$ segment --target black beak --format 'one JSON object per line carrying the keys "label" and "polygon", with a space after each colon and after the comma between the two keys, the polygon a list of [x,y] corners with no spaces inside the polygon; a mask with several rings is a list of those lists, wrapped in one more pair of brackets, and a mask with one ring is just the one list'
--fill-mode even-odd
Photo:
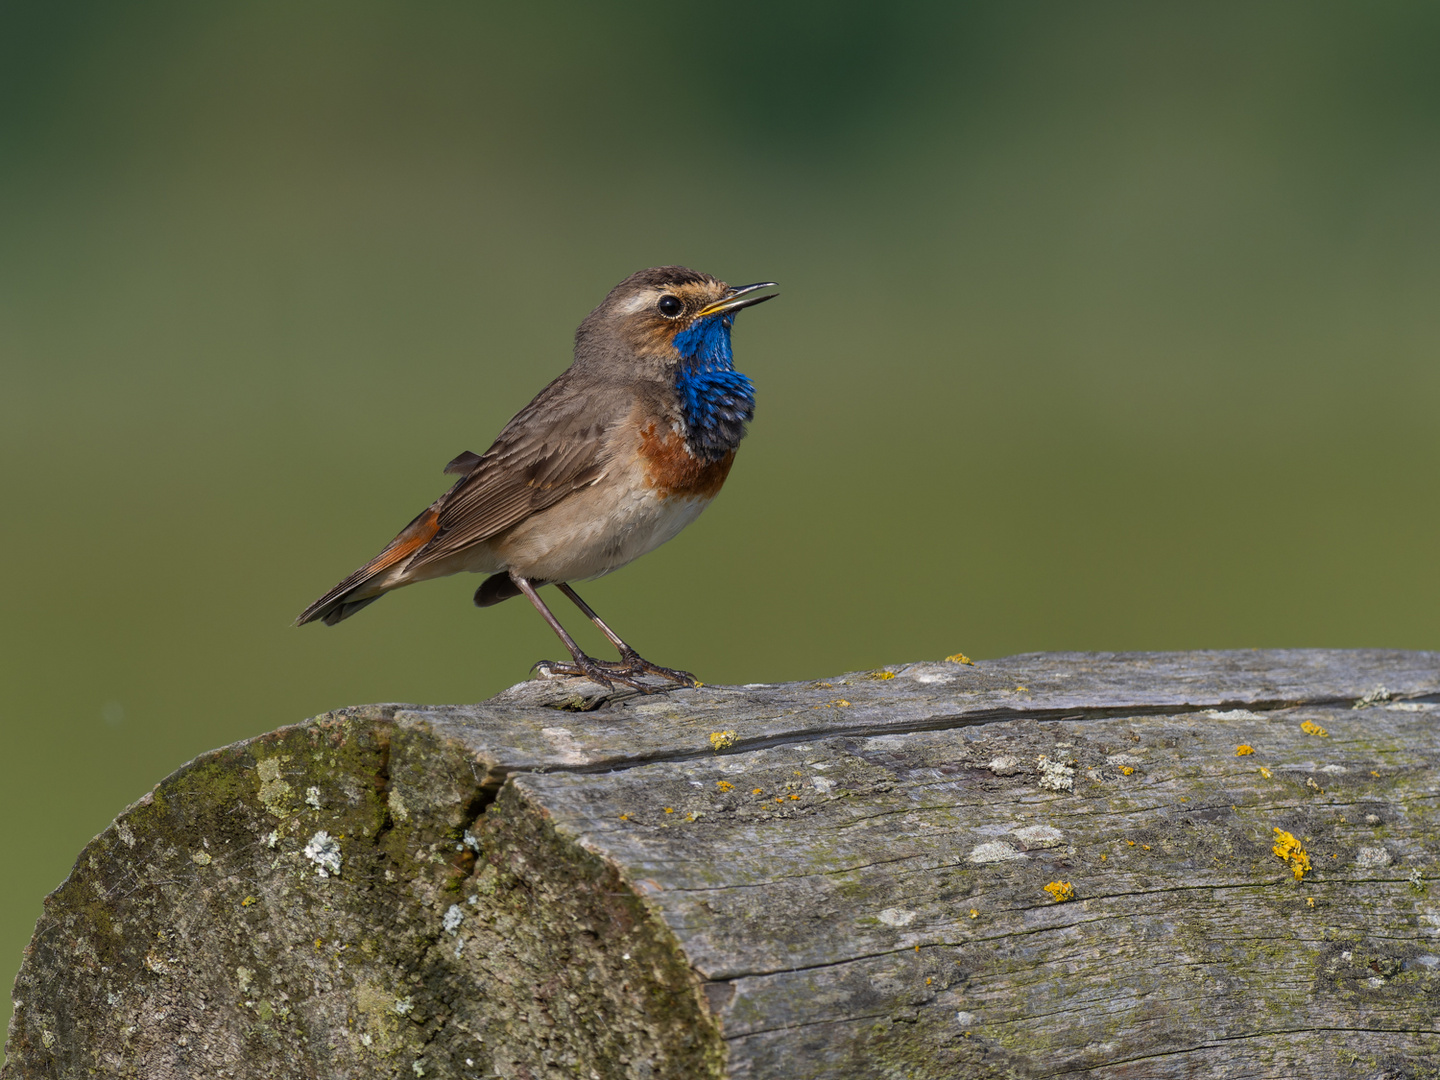
{"label": "black beak", "polygon": [[732,312],[770,300],[776,297],[779,293],[772,293],[765,295],[754,295],[760,291],[777,287],[775,282],[763,282],[732,288],[726,297],[700,310],[696,315],[696,319]]}

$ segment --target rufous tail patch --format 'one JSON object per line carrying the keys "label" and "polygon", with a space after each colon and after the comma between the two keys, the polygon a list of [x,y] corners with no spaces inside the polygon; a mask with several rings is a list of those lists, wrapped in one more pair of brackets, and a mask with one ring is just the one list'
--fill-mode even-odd
{"label": "rufous tail patch", "polygon": [[438,512],[432,508],[418,517],[408,526],[370,563],[363,569],[363,574],[368,577],[385,570],[411,556],[432,539],[439,532]]}

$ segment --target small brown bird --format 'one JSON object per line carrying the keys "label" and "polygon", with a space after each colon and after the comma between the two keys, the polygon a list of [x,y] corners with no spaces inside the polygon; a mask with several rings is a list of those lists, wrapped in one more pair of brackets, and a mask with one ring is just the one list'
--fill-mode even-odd
{"label": "small brown bird", "polygon": [[[754,410],[753,384],[733,368],[731,329],[738,310],[775,298],[772,282],[736,287],[684,267],[670,266],[642,270],[618,284],[577,330],[573,363],[509,422],[485,454],[461,453],[443,471],[462,477],[376,556],[304,610],[295,622],[336,624],[395,588],[464,571],[490,574],[473,599],[482,608],[523,593],[572,654],[570,663],[540,662],[550,673],[582,676],[610,688],[617,682],[652,693],[640,677],[649,673],[693,687],[694,676],[647,662],[605,624],[568,583],[603,576],[672,538],[700,514],[722,487]],[[553,584],[579,607],[621,653],[619,662],[595,660],[584,653],[536,593],[544,584]]]}

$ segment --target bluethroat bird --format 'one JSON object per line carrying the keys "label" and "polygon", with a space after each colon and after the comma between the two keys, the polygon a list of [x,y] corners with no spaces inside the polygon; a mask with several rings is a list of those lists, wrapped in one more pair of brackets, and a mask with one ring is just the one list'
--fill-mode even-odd
{"label": "bluethroat bird", "polygon": [[[582,676],[610,689],[616,682],[651,693],[640,677],[649,674],[694,687],[694,676],[648,662],[606,625],[569,584],[612,572],[674,537],[700,514],[723,486],[754,410],[753,383],[733,367],[731,331],[737,311],[774,298],[772,281],[736,287],[682,266],[642,269],[616,286],[577,330],[573,363],[512,418],[485,454],[461,453],[443,471],[461,478],[396,536],[383,551],[304,610],[295,623],[339,623],[395,588],[464,571],[489,574],[473,597],[481,608],[524,594],[568,649],[572,662],[536,664],[552,674]],[[580,609],[619,651],[620,661],[599,661],[585,654],[536,592],[551,583]]]}

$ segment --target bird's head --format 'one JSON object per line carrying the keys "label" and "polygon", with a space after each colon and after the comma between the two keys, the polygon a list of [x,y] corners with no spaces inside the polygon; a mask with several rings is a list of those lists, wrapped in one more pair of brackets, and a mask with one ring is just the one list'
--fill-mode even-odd
{"label": "bird's head", "polygon": [[729,367],[730,331],[736,312],[775,297],[773,282],[734,287],[708,275],[676,265],[643,270],[620,282],[580,326],[576,338],[576,361],[608,359],[621,360],[628,374],[641,367],[662,374],[684,364],[708,365],[717,362]]}

